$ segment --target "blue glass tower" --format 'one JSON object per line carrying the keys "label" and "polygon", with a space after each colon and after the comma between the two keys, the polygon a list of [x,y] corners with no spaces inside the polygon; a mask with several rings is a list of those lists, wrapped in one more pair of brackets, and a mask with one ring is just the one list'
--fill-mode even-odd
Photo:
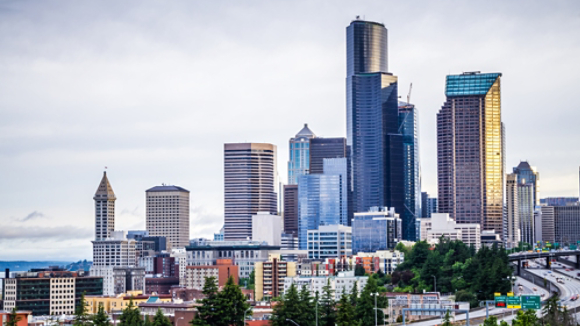
{"label": "blue glass tower", "polygon": [[295,137],[290,139],[289,144],[288,180],[288,185],[293,185],[297,184],[299,176],[308,174],[310,163],[310,139],[315,138],[315,134],[309,129],[306,123],[303,128]]}
{"label": "blue glass tower", "polygon": [[[371,207],[394,207],[397,213],[404,212],[403,138],[399,130],[397,77],[387,72],[387,29],[381,24],[367,21],[355,20],[347,28],[347,144],[350,148],[352,203],[354,212],[366,212]],[[403,233],[403,239],[414,238],[414,228],[411,235]]]}
{"label": "blue glass tower", "polygon": [[303,175],[298,178],[298,228],[299,248],[304,251],[307,247],[307,238],[308,230],[314,230],[318,229],[320,225],[348,225],[347,161],[346,158],[337,158],[333,159],[324,159],[324,174],[319,174]]}
{"label": "blue glass tower", "polygon": [[400,131],[403,137],[403,155],[404,177],[404,210],[399,213],[403,222],[402,228],[403,232],[407,236],[406,240],[415,241],[420,240],[420,223],[418,219],[421,217],[421,180],[420,169],[419,146],[418,123],[418,114],[417,110],[413,104],[403,102],[399,102],[399,119]]}

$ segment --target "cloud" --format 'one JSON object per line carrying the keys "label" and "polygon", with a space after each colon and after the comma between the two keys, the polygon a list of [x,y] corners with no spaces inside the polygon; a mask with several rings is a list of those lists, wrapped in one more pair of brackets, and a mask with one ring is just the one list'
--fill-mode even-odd
{"label": "cloud", "polygon": [[67,226],[48,227],[28,226],[24,227],[18,226],[0,226],[0,242],[13,241],[35,242],[48,241],[59,241],[76,240],[80,239],[85,240],[89,240],[93,234],[93,231],[89,229]]}
{"label": "cloud", "polygon": [[20,220],[20,221],[25,222],[27,221],[36,219],[41,218],[46,218],[46,217],[43,213],[38,211],[35,211],[29,214],[25,217]]}

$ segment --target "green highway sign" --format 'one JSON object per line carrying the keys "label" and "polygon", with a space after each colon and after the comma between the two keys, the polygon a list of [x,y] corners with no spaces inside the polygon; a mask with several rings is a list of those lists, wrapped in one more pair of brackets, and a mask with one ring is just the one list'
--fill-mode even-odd
{"label": "green highway sign", "polygon": [[577,246],[575,245],[570,245],[570,248],[568,249],[572,250],[576,250],[577,248]]}
{"label": "green highway sign", "polygon": [[541,309],[541,303],[540,296],[536,295],[525,295],[521,296],[521,308],[524,309],[532,309],[537,310]]}
{"label": "green highway sign", "polygon": [[507,298],[507,296],[495,296],[495,307],[500,308],[507,308],[507,302],[506,304]]}
{"label": "green highway sign", "polygon": [[519,296],[508,296],[507,299],[507,308],[512,309],[520,309],[521,307],[521,297]]}

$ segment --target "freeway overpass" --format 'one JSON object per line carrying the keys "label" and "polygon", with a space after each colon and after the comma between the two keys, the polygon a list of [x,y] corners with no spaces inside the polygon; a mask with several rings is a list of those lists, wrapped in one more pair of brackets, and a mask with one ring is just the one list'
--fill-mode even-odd
{"label": "freeway overpass", "polygon": [[569,250],[565,251],[539,252],[524,252],[516,253],[509,255],[509,262],[517,262],[517,275],[520,275],[521,264],[523,260],[546,258],[546,266],[549,268],[551,264],[551,259],[554,258],[569,256],[576,256],[576,260],[575,267],[580,269],[580,251],[576,250]]}

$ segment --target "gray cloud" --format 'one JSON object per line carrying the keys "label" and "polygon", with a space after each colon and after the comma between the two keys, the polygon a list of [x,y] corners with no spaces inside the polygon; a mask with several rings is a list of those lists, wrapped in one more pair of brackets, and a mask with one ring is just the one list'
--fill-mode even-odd
{"label": "gray cloud", "polygon": [[0,243],[14,241],[37,242],[63,241],[74,240],[90,240],[93,234],[92,230],[86,228],[82,228],[67,226],[46,227],[34,226],[4,226],[0,228]]}
{"label": "gray cloud", "polygon": [[20,220],[20,221],[25,222],[31,220],[33,220],[41,218],[46,218],[46,216],[42,213],[38,211],[35,211],[29,214],[25,217]]}

